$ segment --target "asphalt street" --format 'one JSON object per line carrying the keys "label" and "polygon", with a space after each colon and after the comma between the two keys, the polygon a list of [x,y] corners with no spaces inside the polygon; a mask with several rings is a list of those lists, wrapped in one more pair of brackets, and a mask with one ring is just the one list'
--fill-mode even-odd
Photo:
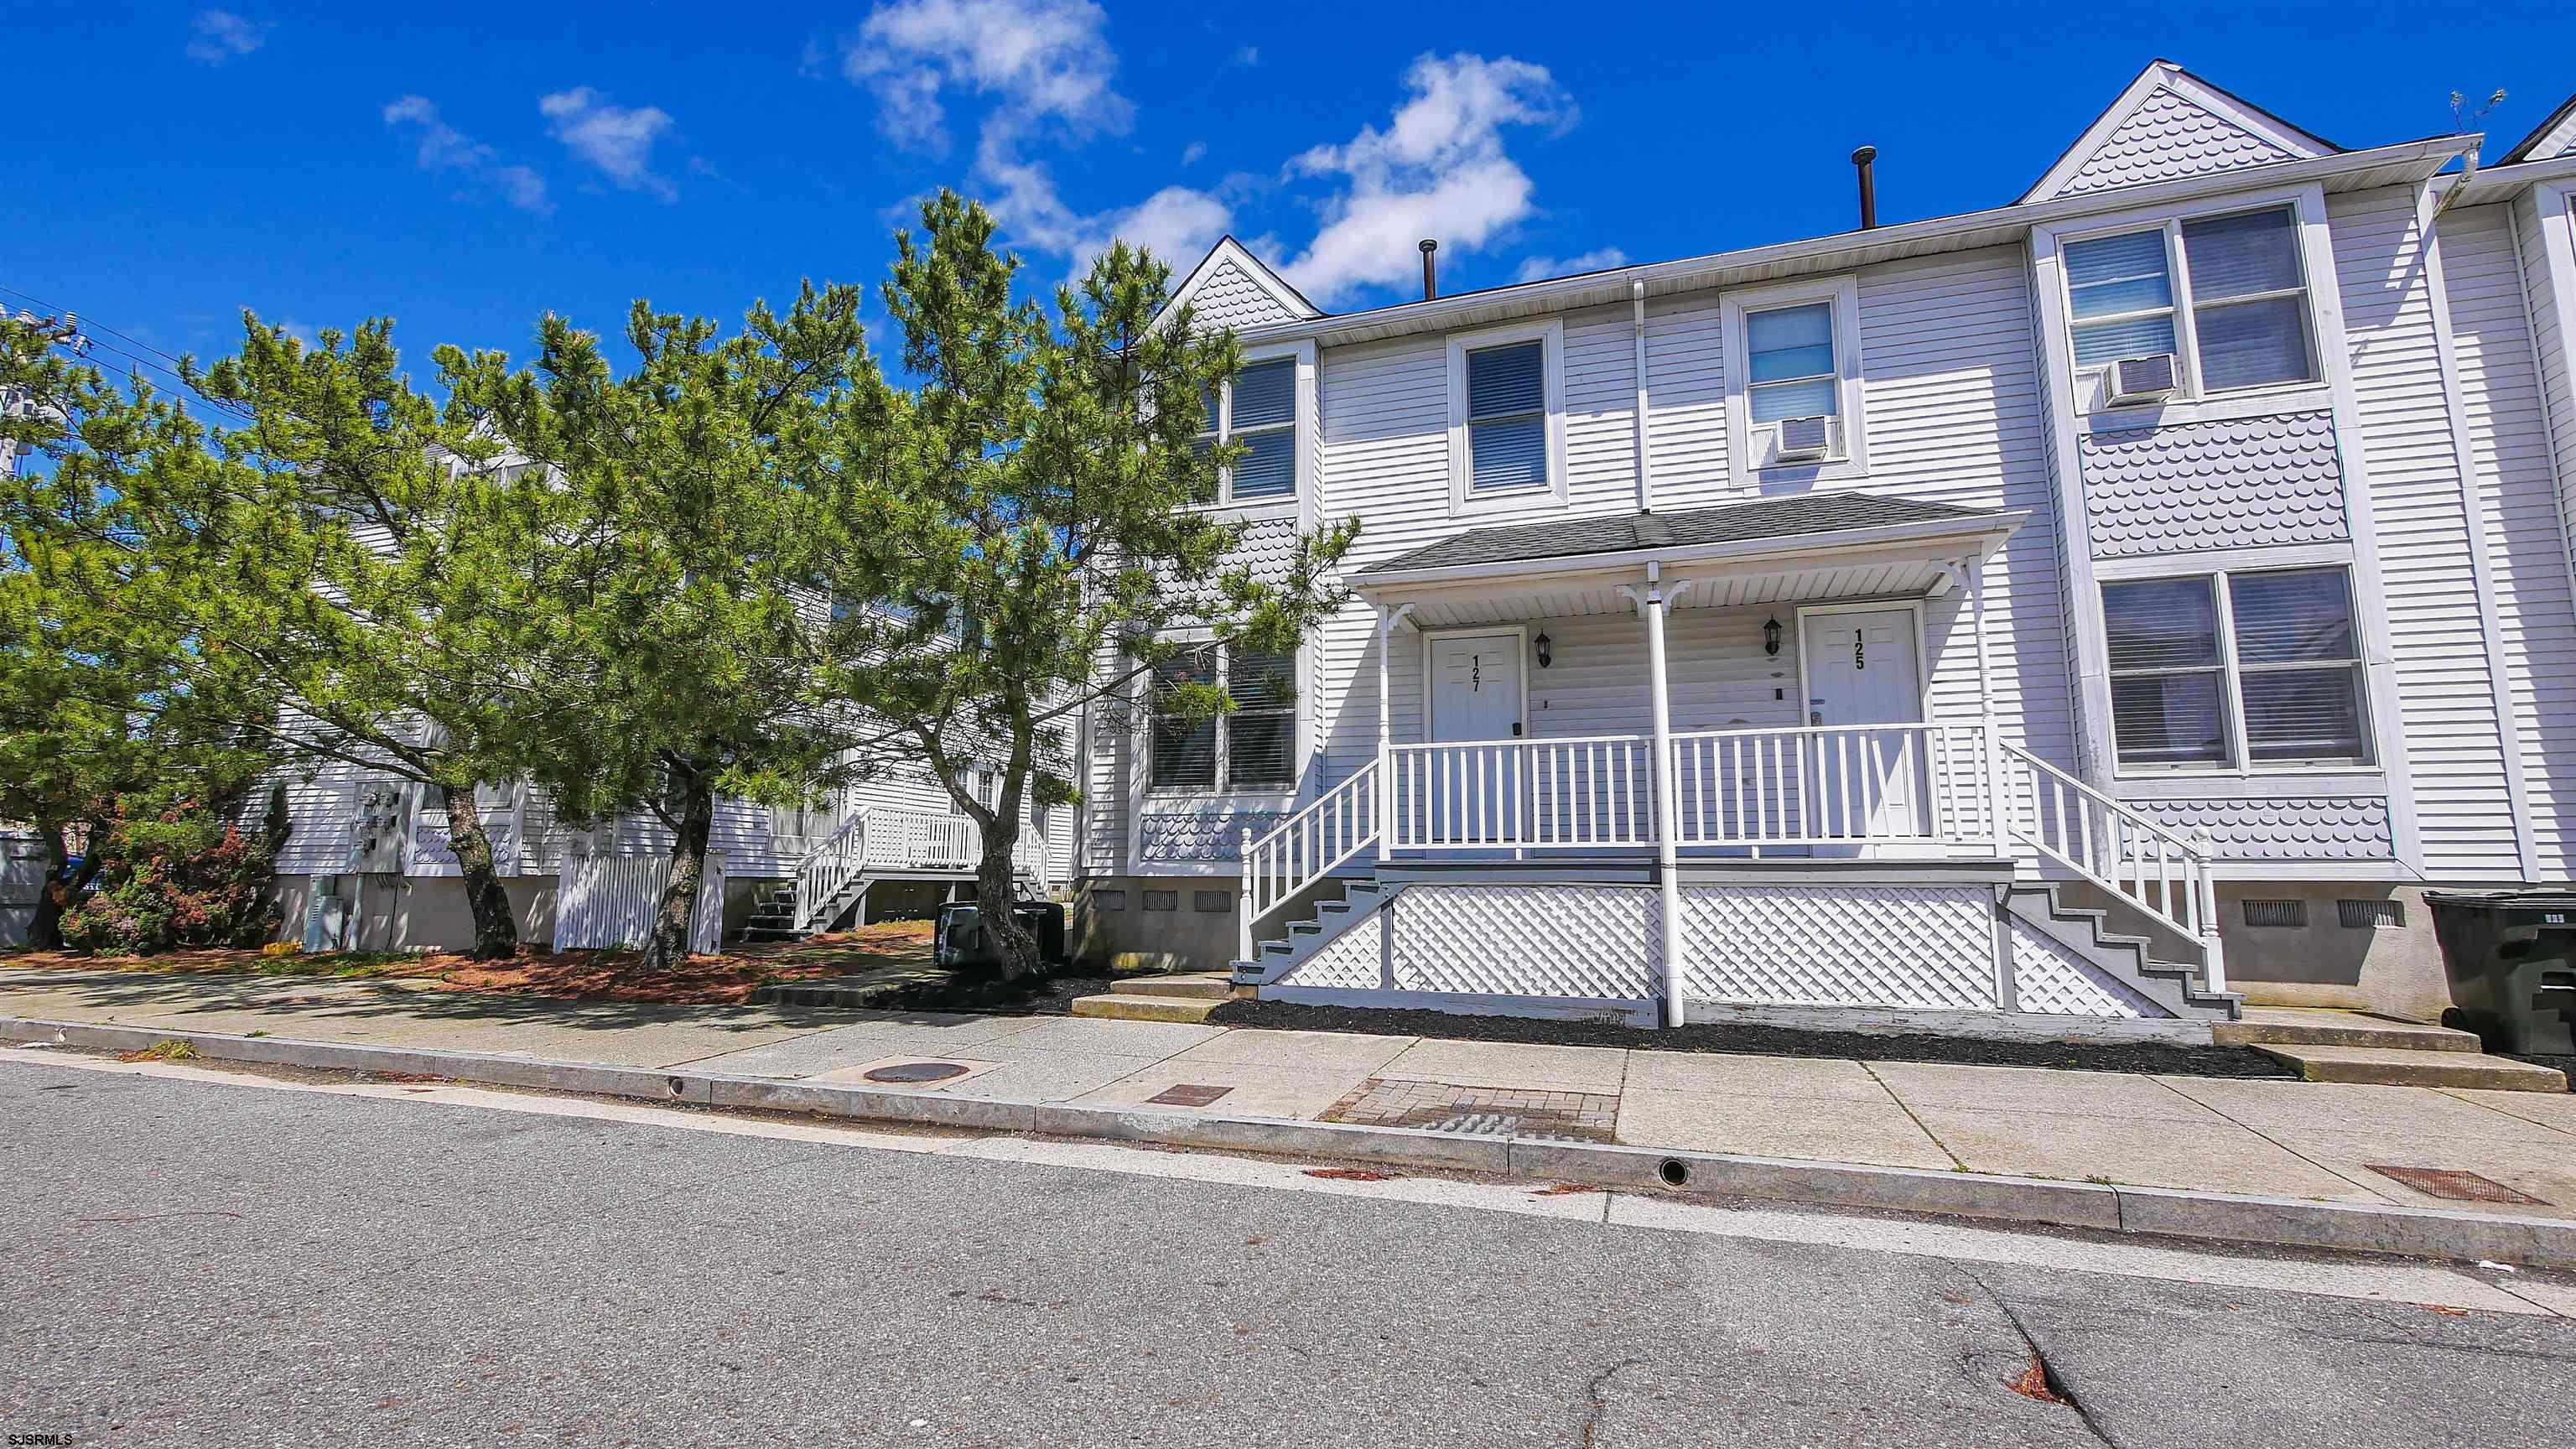
{"label": "asphalt street", "polygon": [[[2564,1446],[2576,1433],[2576,1322],[2543,1314],[2444,1308],[1591,1221],[1111,1170],[716,1132],[621,1116],[552,1115],[9,1062],[0,1063],[0,1146],[12,1201],[0,1226],[0,1433],[80,1443],[267,1444],[507,1443],[1293,1446],[1682,1445]],[[2034,1349],[2063,1396],[2032,1396]]]}

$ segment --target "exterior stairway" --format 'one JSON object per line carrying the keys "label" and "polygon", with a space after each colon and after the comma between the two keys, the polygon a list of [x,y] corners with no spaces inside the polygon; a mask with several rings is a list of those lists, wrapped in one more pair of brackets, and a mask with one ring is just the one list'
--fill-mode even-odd
{"label": "exterior stairway", "polygon": [[2094,969],[2147,998],[2176,1018],[2233,1021],[2241,1011],[2242,996],[2231,992],[2210,992],[2202,985],[2199,967],[2153,958],[2150,938],[2109,931],[2107,911],[2066,905],[2056,884],[2016,880],[2004,888],[2002,907],[2027,926],[2057,942]]}
{"label": "exterior stairway", "polygon": [[2457,1088],[2566,1092],[2569,1081],[2563,1072],[2512,1059],[2486,1055],[2474,1033],[2353,1011],[2322,1008],[2258,1007],[2246,1009],[2240,1021],[2215,1027],[2212,1036],[2222,1045],[2252,1046],[2312,1081]]}
{"label": "exterior stairway", "polygon": [[1231,980],[1224,972],[1202,972],[1138,978],[1117,982],[1114,992],[1079,998],[1071,1003],[1071,1014],[1085,1017],[1191,1023],[1201,1022],[1234,993]]}
{"label": "exterior stairway", "polygon": [[1284,936],[1258,940],[1252,959],[1237,959],[1230,963],[1231,979],[1238,986],[1253,986],[1279,979],[1402,892],[1405,885],[1361,878],[1343,881],[1341,899],[1320,898],[1313,904],[1313,915],[1287,923]]}

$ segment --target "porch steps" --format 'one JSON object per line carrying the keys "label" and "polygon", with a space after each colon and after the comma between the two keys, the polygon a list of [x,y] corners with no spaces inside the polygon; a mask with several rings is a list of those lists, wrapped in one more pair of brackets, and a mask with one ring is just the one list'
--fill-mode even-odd
{"label": "porch steps", "polygon": [[2471,1032],[2351,1010],[2278,1006],[2246,1008],[2240,1021],[2213,1026],[2213,1042],[2228,1046],[2275,1046],[2352,1047],[2474,1054],[2482,1052],[2481,1040]]}
{"label": "porch steps", "polygon": [[1401,892],[1404,887],[1369,879],[1351,879],[1343,882],[1344,897],[1338,900],[1319,899],[1314,903],[1314,916],[1287,923],[1285,935],[1256,941],[1254,959],[1233,961],[1231,980],[1238,985],[1259,985],[1277,980]]}
{"label": "porch steps", "polygon": [[1116,991],[1075,999],[1069,1007],[1072,1015],[1096,1018],[1186,1023],[1201,1023],[1233,994],[1229,975],[1212,972],[1148,978],[1118,982]]}
{"label": "porch steps", "polygon": [[738,939],[745,942],[793,941],[805,935],[795,927],[795,884],[791,881],[764,881],[753,887],[751,912]]}
{"label": "porch steps", "polygon": [[2004,889],[2003,908],[2182,1019],[2211,1021],[2214,1031],[2242,1014],[2242,996],[2232,992],[2209,992],[2201,983],[2198,966],[2160,960],[2151,955],[2149,939],[2108,930],[2108,911],[2063,904],[2054,884],[2017,881]]}
{"label": "porch steps", "polygon": [[2565,1072],[2509,1059],[2462,1051],[2382,1047],[2258,1044],[2255,1049],[2282,1062],[2310,1082],[2347,1083],[2565,1093],[2570,1088]]}
{"label": "porch steps", "polygon": [[2564,1072],[2484,1054],[2478,1036],[2469,1032],[2362,1012],[2327,1008],[2264,1007],[2247,1009],[2241,1021],[2214,1025],[2212,1035],[2218,1045],[2249,1046],[2289,1066],[2306,1080],[2324,1082],[2558,1092],[2569,1090]]}

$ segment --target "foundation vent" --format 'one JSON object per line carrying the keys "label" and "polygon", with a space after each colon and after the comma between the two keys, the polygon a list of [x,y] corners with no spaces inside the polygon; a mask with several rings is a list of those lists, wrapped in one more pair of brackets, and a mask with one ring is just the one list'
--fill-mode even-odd
{"label": "foundation vent", "polygon": [[2249,899],[2241,902],[2245,926],[2263,928],[2302,928],[2308,923],[2306,901],[2298,899]]}
{"label": "foundation vent", "polygon": [[2341,926],[2350,929],[2403,929],[2405,922],[2402,902],[2392,900],[2347,899],[2338,900],[2338,916]]}

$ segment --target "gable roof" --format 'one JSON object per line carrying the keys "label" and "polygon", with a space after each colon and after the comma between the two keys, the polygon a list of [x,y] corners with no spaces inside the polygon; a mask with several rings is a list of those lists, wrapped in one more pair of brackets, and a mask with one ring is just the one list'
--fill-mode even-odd
{"label": "gable roof", "polygon": [[1362,576],[1768,540],[1917,524],[1988,521],[2004,526],[2019,521],[2020,514],[1861,493],[1837,491],[1796,495],[1677,513],[1637,513],[1554,519],[1539,523],[1474,529],[1359,569]]}
{"label": "gable roof", "polygon": [[1183,281],[1157,319],[1186,304],[1192,307],[1196,319],[1202,326],[1239,328],[1283,321],[1311,319],[1324,314],[1230,234],[1223,236]]}
{"label": "gable roof", "polygon": [[2513,146],[2497,164],[2508,165],[2528,160],[2550,159],[2576,150],[2576,95],[2571,95],[2536,127]]}
{"label": "gable roof", "polygon": [[2338,152],[2343,149],[2163,59],[2152,61],[2019,200],[2024,203],[2246,167],[2309,159]]}

